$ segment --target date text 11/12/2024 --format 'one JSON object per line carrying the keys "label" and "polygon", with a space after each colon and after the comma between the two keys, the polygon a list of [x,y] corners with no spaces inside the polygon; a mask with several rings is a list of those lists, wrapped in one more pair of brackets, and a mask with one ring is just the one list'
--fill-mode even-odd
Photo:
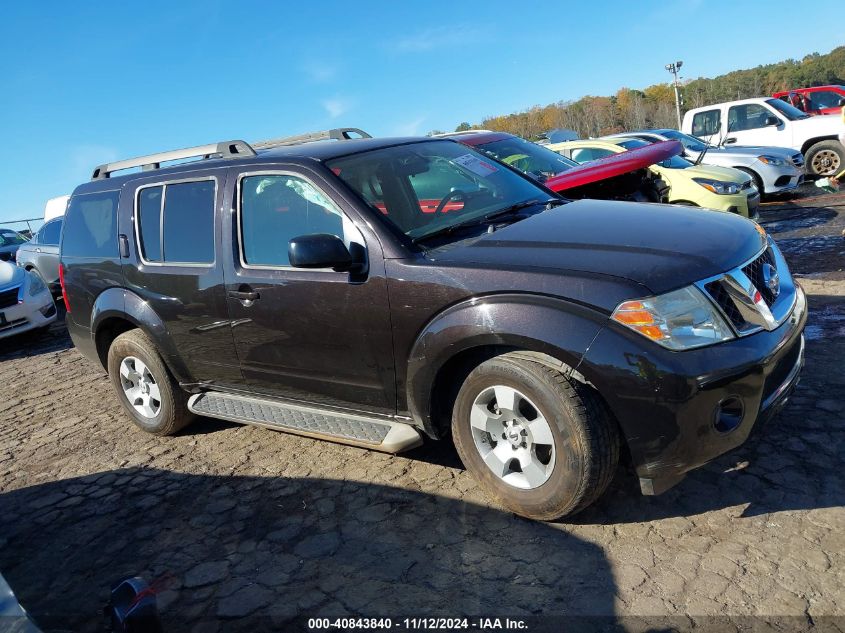
{"label": "date text 11/12/2024", "polygon": [[528,630],[528,625],[524,620],[507,618],[489,617],[467,618],[428,617],[416,618],[404,618],[397,620],[389,618],[356,618],[309,618],[307,624],[308,630],[338,630],[343,631],[366,630],[437,630],[446,631],[469,630],[487,631],[502,630]]}

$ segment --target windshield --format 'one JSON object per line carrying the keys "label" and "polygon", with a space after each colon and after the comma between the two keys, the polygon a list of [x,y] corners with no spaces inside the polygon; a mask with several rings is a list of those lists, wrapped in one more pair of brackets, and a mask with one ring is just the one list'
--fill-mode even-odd
{"label": "windshield", "polygon": [[568,159],[553,151],[536,144],[518,137],[511,137],[476,146],[477,149],[494,157],[501,161],[534,177],[543,182],[549,178],[566,171],[579,164]]}
{"label": "windshield", "polygon": [[660,130],[658,133],[666,138],[680,141],[685,148],[686,149],[695,152],[701,152],[707,149],[708,145],[697,138],[680,132],[675,130],[668,130]]}
{"label": "windshield", "polygon": [[[679,156],[673,156],[656,164],[664,168],[683,169],[693,166],[693,163]],[[635,149],[647,146],[653,144],[640,139],[626,139],[616,143],[620,146],[623,147],[627,150]]]}
{"label": "windshield", "polygon": [[17,245],[25,243],[27,240],[23,236],[12,230],[8,229],[0,229],[0,246]]}
{"label": "windshield", "polygon": [[767,99],[766,103],[790,120],[808,119],[810,115],[807,114],[787,103],[778,99]]}
{"label": "windshield", "polygon": [[550,198],[549,192],[476,151],[456,142],[444,140],[414,143],[365,152],[326,162],[329,168],[403,234],[416,241],[454,225],[466,223],[529,201],[544,202]]}

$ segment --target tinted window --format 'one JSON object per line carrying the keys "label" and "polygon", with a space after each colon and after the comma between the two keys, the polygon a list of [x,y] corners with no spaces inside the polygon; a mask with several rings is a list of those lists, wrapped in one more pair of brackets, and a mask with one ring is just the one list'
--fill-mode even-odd
{"label": "tinted window", "polygon": [[165,193],[164,226],[164,262],[209,263],[214,262],[214,228],[215,182],[210,180],[167,185]]}
{"label": "tinted window", "polygon": [[62,220],[55,220],[50,222],[49,222],[39,231],[38,238],[38,243],[44,245],[59,245],[62,225]]}
{"label": "tinted window", "polygon": [[538,178],[542,181],[568,170],[575,166],[574,162],[549,149],[517,137],[509,137],[504,139],[483,144],[476,148],[491,155],[511,166]]}
{"label": "tinted window", "polygon": [[240,211],[243,258],[246,263],[252,265],[289,266],[288,251],[289,239],[305,235],[325,233],[339,236],[349,245],[344,227],[344,216],[331,200],[307,181],[292,175],[259,175],[243,177],[240,187]]}
{"label": "tinted window", "polygon": [[146,260],[157,262],[161,261],[161,233],[160,229],[161,209],[163,186],[157,186],[140,190],[138,194],[138,222],[141,252]]}
{"label": "tinted window", "polygon": [[[214,259],[214,230],[215,180],[205,180],[193,182],[168,184],[140,190],[138,196],[137,218],[141,251],[147,261],[174,263],[212,263]],[[164,202],[162,219],[162,197]]]}
{"label": "tinted window", "polygon": [[692,129],[692,134],[696,136],[709,136],[718,133],[720,129],[720,110],[708,110],[710,111],[698,112],[693,116]]}
{"label": "tinted window", "polygon": [[795,107],[778,99],[767,99],[766,103],[788,119],[791,120],[796,120],[807,119],[810,115],[807,114]]}
{"label": "tinted window", "polygon": [[119,191],[109,191],[100,193],[75,195],[71,198],[65,218],[62,234],[62,256],[70,256],[110,258],[118,257],[116,219]]}

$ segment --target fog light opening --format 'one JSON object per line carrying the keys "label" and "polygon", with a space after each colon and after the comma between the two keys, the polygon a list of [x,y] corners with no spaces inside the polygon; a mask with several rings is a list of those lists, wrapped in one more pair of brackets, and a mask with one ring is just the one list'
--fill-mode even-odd
{"label": "fog light opening", "polygon": [[727,433],[733,430],[739,426],[743,418],[744,408],[741,399],[737,397],[729,397],[721,402],[716,409],[714,428],[721,433]]}

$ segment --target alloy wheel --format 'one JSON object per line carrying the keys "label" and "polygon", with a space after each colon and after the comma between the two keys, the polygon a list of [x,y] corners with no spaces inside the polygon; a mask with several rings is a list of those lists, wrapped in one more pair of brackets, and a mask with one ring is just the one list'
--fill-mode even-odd
{"label": "alloy wheel", "polygon": [[553,434],[549,423],[530,399],[515,389],[502,385],[495,385],[481,391],[473,402],[470,417],[471,429],[475,447],[487,467],[501,480],[511,486],[521,489],[535,489],[547,482],[552,473],[555,463],[555,451]]}
{"label": "alloy wheel", "polygon": [[129,356],[122,360],[120,366],[120,381],[126,398],[138,413],[147,418],[156,418],[161,408],[161,400],[160,391],[156,380],[146,365],[136,357]]}

